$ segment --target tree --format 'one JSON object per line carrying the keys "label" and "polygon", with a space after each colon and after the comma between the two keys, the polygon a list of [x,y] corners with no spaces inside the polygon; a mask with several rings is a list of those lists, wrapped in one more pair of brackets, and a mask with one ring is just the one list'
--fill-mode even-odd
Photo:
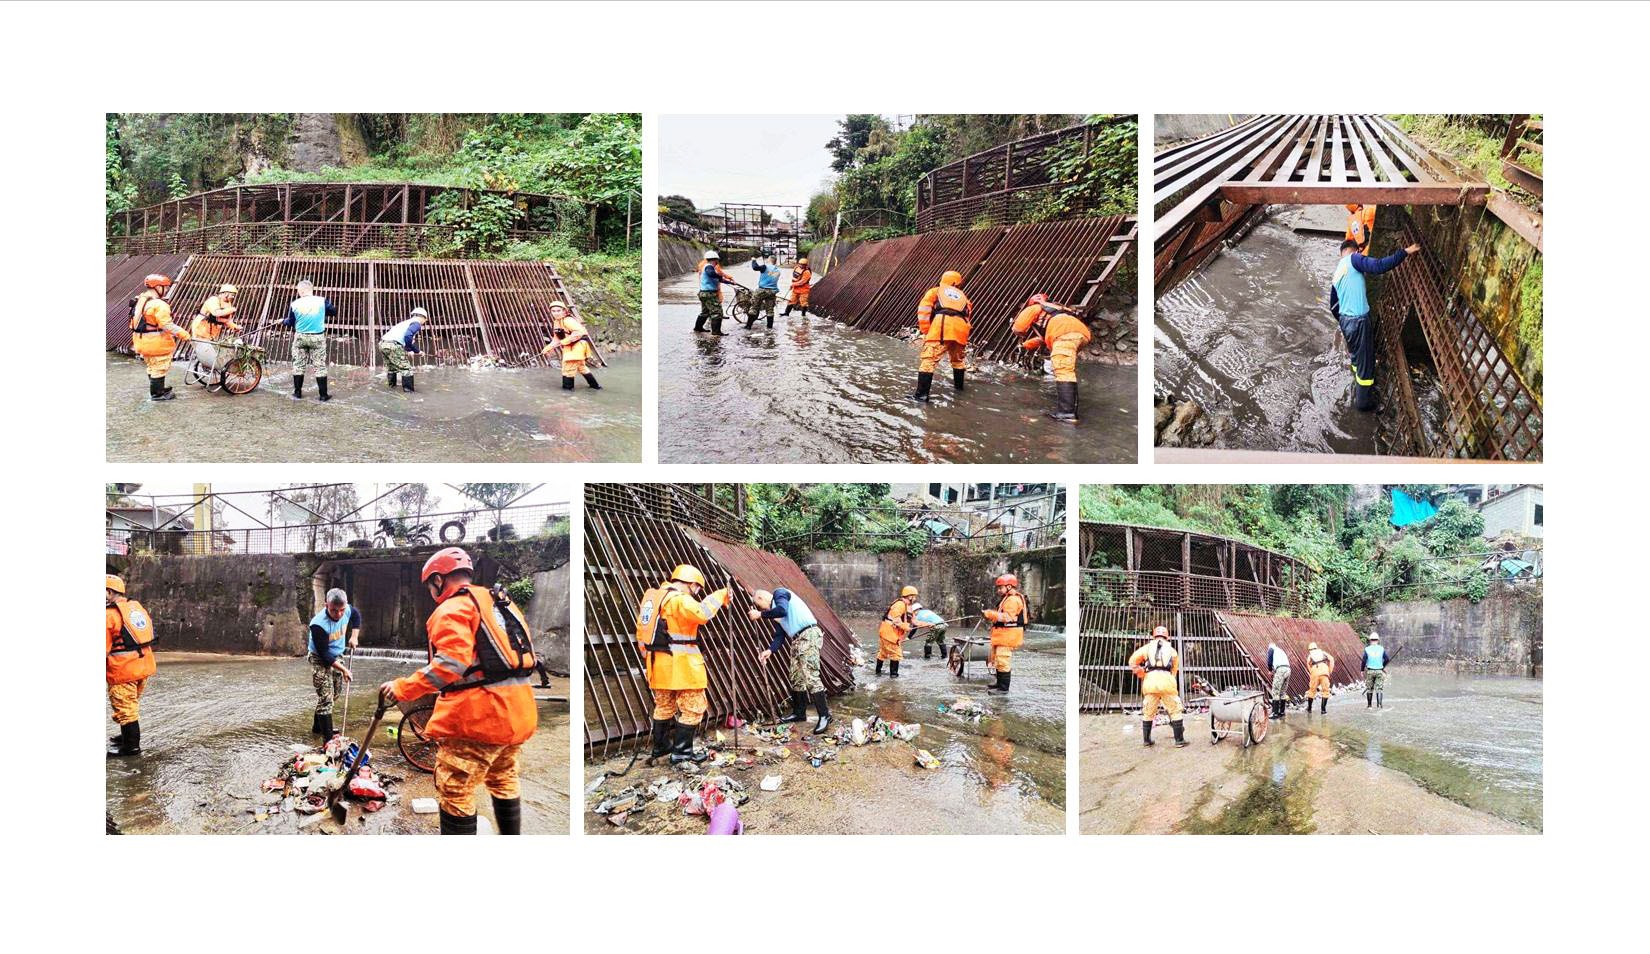
{"label": "tree", "polygon": [[825,144],[832,157],[831,168],[838,173],[844,172],[856,165],[858,152],[868,144],[874,130],[888,128],[882,117],[872,114],[851,114],[838,121],[839,133]]}
{"label": "tree", "polygon": [[486,533],[486,537],[491,540],[514,539],[517,535],[513,525],[504,522],[504,509],[534,489],[537,485],[526,483],[464,483],[449,485],[460,493],[486,506],[493,514],[493,525]]}

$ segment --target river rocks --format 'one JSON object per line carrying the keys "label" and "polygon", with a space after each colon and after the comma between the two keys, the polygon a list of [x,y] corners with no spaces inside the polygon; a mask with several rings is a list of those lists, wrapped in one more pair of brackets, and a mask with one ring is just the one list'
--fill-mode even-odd
{"label": "river rocks", "polygon": [[1213,446],[1226,426],[1226,419],[1207,415],[1199,404],[1193,400],[1159,396],[1154,398],[1155,445],[1169,447],[1206,447]]}

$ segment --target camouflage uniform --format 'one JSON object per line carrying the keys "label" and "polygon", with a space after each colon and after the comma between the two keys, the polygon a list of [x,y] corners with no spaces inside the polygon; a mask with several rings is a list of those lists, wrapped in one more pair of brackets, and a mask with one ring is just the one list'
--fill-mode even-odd
{"label": "camouflage uniform", "polygon": [[313,652],[307,655],[312,674],[312,683],[318,696],[314,714],[319,716],[330,715],[337,696],[343,692],[343,674],[323,663]]}
{"label": "camouflage uniform", "polygon": [[927,646],[932,645],[936,646],[941,650],[943,658],[946,633],[946,627],[942,625],[932,627],[928,630],[928,634],[924,640],[925,652],[925,657],[927,652]]}
{"label": "camouflage uniform", "polygon": [[810,694],[825,692],[821,676],[821,656],[823,633],[816,624],[805,628],[792,638],[793,652],[789,672],[790,685],[793,691]]}
{"label": "camouflage uniform", "polygon": [[402,374],[412,371],[412,366],[405,347],[402,343],[394,341],[381,341],[379,345],[379,353],[384,361],[387,371],[391,373]]}
{"label": "camouflage uniform", "polygon": [[452,815],[471,816],[476,813],[476,791],[484,784],[491,796],[497,799],[520,798],[519,767],[521,744],[504,745],[490,744],[463,739],[445,738],[438,741],[434,779],[440,809]]}
{"label": "camouflage uniform", "polygon": [[327,376],[327,345],[325,333],[297,333],[292,346],[293,374],[312,372],[314,377],[318,378]]}
{"label": "camouflage uniform", "polygon": [[752,326],[760,318],[765,309],[769,326],[771,326],[774,319],[777,299],[777,292],[769,289],[758,289],[754,293],[749,322]]}
{"label": "camouflage uniform", "polygon": [[708,320],[713,321],[718,321],[722,318],[721,302],[719,292],[715,290],[701,291],[697,295],[701,303],[701,310],[696,323],[696,328],[702,327],[703,323]]}

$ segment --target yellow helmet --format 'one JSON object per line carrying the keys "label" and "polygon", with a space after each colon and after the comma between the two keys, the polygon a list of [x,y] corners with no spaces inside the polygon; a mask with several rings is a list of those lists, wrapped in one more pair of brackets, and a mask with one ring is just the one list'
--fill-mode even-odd
{"label": "yellow helmet", "polygon": [[696,567],[686,564],[680,564],[673,569],[671,576],[672,582],[681,582],[706,586],[706,580],[704,576]]}
{"label": "yellow helmet", "polygon": [[900,597],[905,598],[917,596],[919,592],[917,588],[913,586],[907,585],[902,588],[900,592]]}
{"label": "yellow helmet", "polygon": [[940,282],[941,286],[960,287],[963,281],[962,275],[958,272],[954,271],[947,271],[943,274]]}
{"label": "yellow helmet", "polygon": [[221,295],[238,295],[238,288],[234,285],[229,283],[225,283],[220,286],[219,293]]}
{"label": "yellow helmet", "polygon": [[805,256],[798,259],[798,264],[804,265],[808,264],[808,260]]}
{"label": "yellow helmet", "polygon": [[126,595],[126,588],[124,582],[121,577],[113,574],[106,574],[106,590],[112,590],[122,595]]}

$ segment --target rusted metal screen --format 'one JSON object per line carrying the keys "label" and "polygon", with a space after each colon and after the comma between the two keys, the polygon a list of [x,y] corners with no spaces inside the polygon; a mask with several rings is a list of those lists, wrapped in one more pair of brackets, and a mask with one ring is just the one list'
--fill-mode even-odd
{"label": "rusted metal screen", "polygon": [[148,274],[159,273],[177,279],[190,256],[178,254],[156,254],[152,255],[106,255],[106,349],[127,353],[131,351],[130,319],[132,315],[131,300],[144,290],[143,280]]}
{"label": "rusted metal screen", "polygon": [[[856,250],[856,254],[862,251],[869,256],[851,282],[846,282],[832,294],[828,308],[818,306],[817,300],[811,298],[810,302],[821,314],[849,325],[855,325],[892,277],[899,273],[919,240],[920,236],[903,236],[893,239],[869,243]],[[916,302],[911,307],[914,315]]]}
{"label": "rusted metal screen", "polygon": [[835,307],[844,290],[853,287],[866,266],[877,256],[881,242],[862,243],[850,250],[849,255],[827,274],[814,282],[810,295],[810,308],[817,313],[833,317],[838,315]]}
{"label": "rusted metal screen", "polygon": [[557,299],[573,305],[558,275],[547,263],[290,258],[228,255],[196,255],[172,294],[173,313],[187,322],[225,281],[239,287],[239,321],[248,340],[267,349],[270,360],[290,361],[293,332],[282,325],[299,281],[307,279],[336,306],[337,315],[327,320],[328,360],[345,365],[376,366],[378,338],[418,306],[430,313],[417,340],[422,352],[409,356],[417,366],[460,365],[479,355],[507,365],[541,365],[542,331],[548,321],[548,306]]}
{"label": "rusted metal screen", "polygon": [[1081,711],[1126,711],[1141,706],[1140,682],[1127,663],[1131,654],[1148,641],[1155,626],[1165,626],[1182,661],[1179,679],[1181,696],[1189,700],[1236,686],[1262,687],[1262,674],[1245,650],[1221,625],[1217,611],[1202,609],[1175,609],[1141,605],[1105,605],[1092,598],[1086,571],[1080,601],[1079,656],[1079,702]]}
{"label": "rusted metal screen", "polygon": [[[974,228],[983,224],[1004,225],[1024,221],[1035,207],[1045,199],[1050,189],[1064,184],[1054,179],[1052,170],[1057,160],[1079,158],[1091,150],[1096,132],[1110,123],[1132,121],[1135,117],[1120,117],[1096,123],[1085,123],[1003,144],[933,170],[916,184],[917,231]],[[1093,206],[1084,206],[1071,210],[1078,214]]]}
{"label": "rusted metal screen", "polygon": [[969,289],[972,275],[1006,231],[1000,227],[975,231],[955,231],[927,233],[921,236],[856,322],[856,328],[890,334],[916,329],[916,312],[924,294],[938,284],[944,272],[952,270],[962,273],[964,291]]}
{"label": "rusted metal screen", "polygon": [[1299,612],[1304,604],[1304,590],[1315,574],[1292,557],[1229,538],[1181,530],[1084,521],[1079,530],[1081,567],[1087,572],[1085,594],[1098,605],[1149,605],[1161,608],[1186,608]]}
{"label": "rusted metal screen", "polygon": [[1331,676],[1332,685],[1339,688],[1362,681],[1359,663],[1364,647],[1361,641],[1348,623],[1226,612],[1215,612],[1222,628],[1242,650],[1258,671],[1262,671],[1269,686],[1272,673],[1265,665],[1267,645],[1274,642],[1288,654],[1291,664],[1288,692],[1291,698],[1303,696],[1308,688],[1310,675],[1306,662],[1310,644],[1315,643],[1335,658],[1336,664]]}

